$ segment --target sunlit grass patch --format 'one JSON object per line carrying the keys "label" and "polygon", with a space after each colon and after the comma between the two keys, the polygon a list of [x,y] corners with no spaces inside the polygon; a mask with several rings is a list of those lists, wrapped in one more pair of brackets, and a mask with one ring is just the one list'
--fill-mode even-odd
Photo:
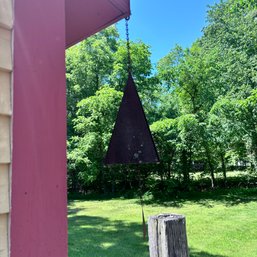
{"label": "sunlit grass patch", "polygon": [[[190,257],[257,257],[257,189],[238,189],[234,190],[215,191],[194,195],[192,199],[188,198],[172,200],[163,204],[152,202],[144,206],[146,217],[161,213],[178,213],[186,215],[188,240],[190,249]],[[142,239],[142,231],[141,208],[138,199],[110,199],[108,200],[75,200],[69,202],[69,257],[149,257],[147,242]]]}

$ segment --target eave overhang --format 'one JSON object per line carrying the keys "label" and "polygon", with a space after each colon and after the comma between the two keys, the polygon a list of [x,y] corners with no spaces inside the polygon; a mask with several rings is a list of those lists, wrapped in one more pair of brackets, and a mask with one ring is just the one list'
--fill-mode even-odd
{"label": "eave overhang", "polygon": [[65,10],[66,18],[66,48],[67,48],[92,35],[122,19],[130,15],[130,0],[65,0],[66,2]]}

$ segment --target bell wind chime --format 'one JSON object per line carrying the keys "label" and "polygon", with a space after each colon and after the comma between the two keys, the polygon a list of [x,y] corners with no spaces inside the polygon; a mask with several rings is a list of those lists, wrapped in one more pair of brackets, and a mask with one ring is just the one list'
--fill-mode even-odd
{"label": "bell wind chime", "polygon": [[[126,18],[127,59],[128,63],[128,77],[120,107],[117,116],[115,124],[111,138],[106,156],[104,160],[104,165],[125,164],[134,164],[138,165],[148,163],[159,163],[159,158],[147,121],[136,87],[132,74],[132,66],[129,35],[128,26],[129,17]],[[143,206],[142,193],[142,189],[141,187],[140,197],[142,210],[143,232],[144,240],[146,236],[146,229]],[[142,185],[139,173],[139,183]],[[138,174],[140,169],[138,168]]]}
{"label": "bell wind chime", "polygon": [[128,28],[128,24],[129,16],[126,19],[127,51],[128,69],[128,77],[126,86],[124,90],[124,94],[121,103],[117,116],[114,128],[104,162],[105,165],[120,164],[132,164],[155,163],[159,163],[159,158],[157,152],[147,121],[132,75],[132,66],[130,48],[130,44]]}

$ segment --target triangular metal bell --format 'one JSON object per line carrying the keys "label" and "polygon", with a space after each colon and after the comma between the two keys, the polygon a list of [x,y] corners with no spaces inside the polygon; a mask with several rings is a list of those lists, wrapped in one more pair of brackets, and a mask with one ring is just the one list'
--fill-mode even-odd
{"label": "triangular metal bell", "polygon": [[120,107],[117,117],[115,125],[106,156],[104,162],[105,165],[114,164],[128,164],[151,163],[155,163],[159,162],[159,158],[143,109],[139,96],[137,92],[135,84],[133,79],[131,73],[129,73],[127,84],[125,88],[124,93]]}

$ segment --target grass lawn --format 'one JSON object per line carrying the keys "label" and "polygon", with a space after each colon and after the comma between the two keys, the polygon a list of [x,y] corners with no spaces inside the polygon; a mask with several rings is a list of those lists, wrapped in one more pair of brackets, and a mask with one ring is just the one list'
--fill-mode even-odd
{"label": "grass lawn", "polygon": [[[145,206],[145,213],[146,217],[157,214],[164,213],[177,213],[186,215],[188,240],[190,249],[190,257],[257,257],[257,189],[235,189],[231,190],[224,190],[202,193],[191,194],[190,196],[168,202],[157,203],[149,200]],[[118,198],[114,199],[102,199],[75,200],[69,201],[69,257],[149,257],[147,242],[142,239],[141,214],[140,206],[137,199],[125,199]]]}

